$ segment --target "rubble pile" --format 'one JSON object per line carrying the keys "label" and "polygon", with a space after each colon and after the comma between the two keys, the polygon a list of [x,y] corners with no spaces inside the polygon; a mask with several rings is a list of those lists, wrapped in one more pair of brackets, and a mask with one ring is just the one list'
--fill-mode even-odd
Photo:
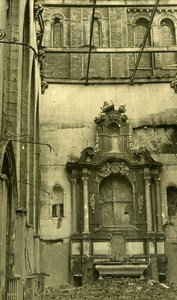
{"label": "rubble pile", "polygon": [[106,278],[102,280],[97,280],[96,282],[90,283],[83,286],[74,288],[70,286],[64,286],[59,289],[50,288],[50,287],[45,290],[44,300],[82,300],[86,299],[91,300],[95,299],[98,300],[132,300],[153,300],[151,299],[160,300],[177,300],[177,286],[170,284],[165,284],[156,282],[152,280],[146,280],[127,278]]}

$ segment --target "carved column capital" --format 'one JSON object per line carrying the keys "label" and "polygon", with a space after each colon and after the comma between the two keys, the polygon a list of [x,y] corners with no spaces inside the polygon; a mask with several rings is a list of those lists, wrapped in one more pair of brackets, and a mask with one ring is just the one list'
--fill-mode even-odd
{"label": "carved column capital", "polygon": [[151,185],[151,178],[150,177],[146,177],[144,178],[145,182],[145,185]]}
{"label": "carved column capital", "polygon": [[157,187],[160,183],[160,178],[155,178],[155,185],[157,185]]}
{"label": "carved column capital", "polygon": [[82,177],[83,184],[87,184],[89,179],[89,177],[85,176]]}
{"label": "carved column capital", "polygon": [[72,185],[76,185],[77,181],[77,179],[73,177],[72,176],[71,181]]}

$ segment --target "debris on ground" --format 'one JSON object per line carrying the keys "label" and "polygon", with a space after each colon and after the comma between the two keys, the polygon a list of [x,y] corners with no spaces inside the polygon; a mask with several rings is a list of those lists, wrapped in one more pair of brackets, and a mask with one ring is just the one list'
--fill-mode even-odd
{"label": "debris on ground", "polygon": [[135,278],[105,278],[102,280],[98,280],[94,282],[84,285],[80,287],[67,286],[63,286],[57,289],[56,288],[48,287],[45,292],[44,299],[45,300],[95,300],[93,299],[100,300],[148,300],[177,300],[177,287],[173,284],[165,283],[161,283],[151,280],[142,280]]}

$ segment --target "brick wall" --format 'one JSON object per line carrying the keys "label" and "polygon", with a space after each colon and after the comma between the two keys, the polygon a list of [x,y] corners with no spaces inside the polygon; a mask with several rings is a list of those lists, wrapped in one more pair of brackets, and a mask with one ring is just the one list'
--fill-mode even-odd
{"label": "brick wall", "polygon": [[[142,18],[149,19],[153,10],[141,9],[131,9],[107,6],[109,7],[100,7],[96,8],[95,16],[97,16],[101,25],[101,43],[100,47],[134,47],[134,39],[133,35],[136,18]],[[47,6],[47,8],[44,15],[45,23],[44,47],[52,47],[52,19],[56,16],[60,14],[63,18],[64,47],[81,47],[89,45],[90,37],[90,31],[92,15],[92,8],[88,7],[73,7]],[[46,77],[57,79],[79,79],[86,76],[88,55],[76,54],[70,54],[66,55],[62,54],[57,54],[57,48],[55,53],[56,59],[51,52],[47,51],[46,55],[45,68]],[[137,56],[132,54],[128,55],[124,54],[98,54],[92,56],[89,76],[97,78],[125,78],[130,76],[134,67]],[[152,65],[147,68],[142,66],[137,72],[137,78],[147,78],[154,77],[158,80],[162,77],[173,77],[176,71],[174,67],[162,68],[162,54],[157,54],[151,56]],[[159,33],[156,29],[160,23],[159,19],[165,17],[165,13],[167,13],[167,17],[172,18],[176,27],[177,21],[176,17],[177,15],[177,10],[168,10],[167,12],[164,10],[159,10],[155,16],[151,32],[153,35],[151,43],[156,46],[160,45]],[[145,53],[142,57],[148,56]],[[174,56],[174,65],[176,59]]]}

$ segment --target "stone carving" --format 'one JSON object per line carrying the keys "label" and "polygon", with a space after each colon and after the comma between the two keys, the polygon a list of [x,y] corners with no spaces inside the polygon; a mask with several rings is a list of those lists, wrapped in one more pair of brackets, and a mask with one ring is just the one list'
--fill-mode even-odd
{"label": "stone carving", "polygon": [[92,193],[90,198],[89,203],[92,209],[92,213],[95,214],[95,195],[96,194]]}
{"label": "stone carving", "polygon": [[102,227],[101,226],[100,224],[99,226],[95,226],[93,230],[94,230],[95,233],[100,231]]}
{"label": "stone carving", "polygon": [[177,93],[177,75],[176,73],[175,78],[170,84],[170,87],[173,88],[175,93]]}
{"label": "stone carving", "polygon": [[121,104],[119,107],[118,112],[123,113],[125,113],[126,110],[125,105]]}
{"label": "stone carving", "polygon": [[142,210],[144,205],[144,199],[143,195],[139,194],[138,197],[138,203],[139,209],[139,213],[142,214]]}
{"label": "stone carving", "polygon": [[133,181],[135,184],[136,180],[136,175],[134,171],[133,173]]}
{"label": "stone carving", "polygon": [[114,105],[111,99],[110,102],[106,101],[104,102],[102,108],[101,106],[101,111],[99,115],[99,116],[94,119],[95,123],[99,123],[99,122],[108,118],[112,120],[121,120],[125,122],[128,118],[125,114],[124,114],[126,110],[125,105],[120,105],[118,110],[116,110],[114,109]]}
{"label": "stone carving", "polygon": [[111,174],[115,174],[120,173],[122,175],[128,175],[129,168],[126,166],[124,162],[119,162],[121,163],[115,162],[117,163],[111,163],[113,164],[108,163],[104,166],[102,167],[101,172],[97,172],[95,181],[98,182],[99,182],[99,177],[101,177],[101,178],[109,176]]}
{"label": "stone carving", "polygon": [[99,144],[99,139],[98,134],[97,132],[96,139],[94,150],[94,154],[98,153],[100,151]]}
{"label": "stone carving", "polygon": [[143,180],[145,180],[145,185],[149,185],[150,187],[151,183],[151,178],[149,177],[147,177]]}
{"label": "stone carving", "polygon": [[43,6],[41,4],[35,3],[34,6],[34,14],[35,20],[38,20],[39,16],[42,14],[43,10]]}
{"label": "stone carving", "polygon": [[108,109],[109,107],[113,106],[113,102],[111,99],[108,103],[108,101],[104,101],[103,104],[103,106],[101,108],[102,111],[104,111]]}
{"label": "stone carving", "polygon": [[0,29],[0,40],[4,39],[4,38],[6,35],[4,30],[2,29]]}
{"label": "stone carving", "polygon": [[129,139],[129,149],[132,155],[141,156],[142,153],[144,149],[141,147],[136,146],[133,140],[132,136],[130,136]]}

